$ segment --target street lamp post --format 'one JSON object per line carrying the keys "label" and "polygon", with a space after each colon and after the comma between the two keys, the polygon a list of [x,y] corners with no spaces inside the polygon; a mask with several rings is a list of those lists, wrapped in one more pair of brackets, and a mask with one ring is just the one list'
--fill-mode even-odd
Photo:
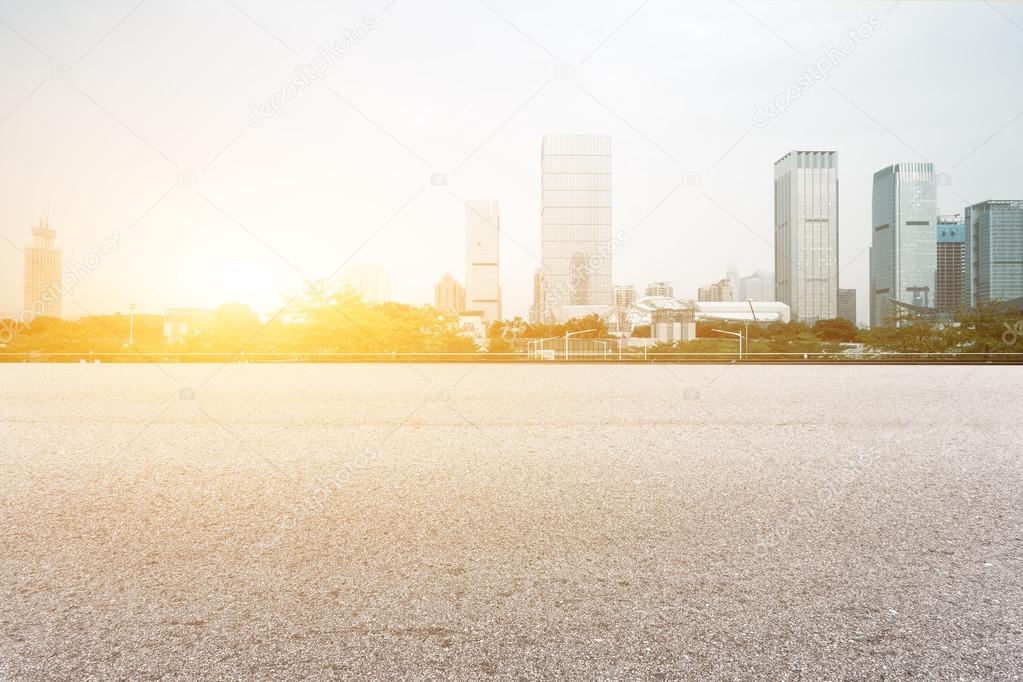
{"label": "street lamp post", "polygon": [[[749,333],[749,323],[747,320],[745,327],[746,349],[746,357],[748,360],[750,340]],[[747,302],[749,305],[754,324],[758,322],[752,300],[748,298]]]}
{"label": "street lamp post", "polygon": [[712,329],[712,331],[725,334],[732,335],[738,337],[739,345],[739,349],[738,354],[740,360],[743,356],[743,341],[744,337],[741,332],[733,332],[725,330],[716,329]]}
{"label": "street lamp post", "polygon": [[542,359],[543,345],[545,341],[549,340],[553,340],[561,338],[560,336],[556,336],[552,337],[547,337],[536,340],[534,342],[536,345],[534,349],[534,353]]}
{"label": "street lamp post", "polygon": [[129,312],[129,345],[133,347],[134,346],[133,323],[134,312],[136,308],[136,304],[131,302]]}
{"label": "street lamp post", "polygon": [[564,339],[565,339],[564,352],[565,359],[568,360],[569,358],[569,337],[574,335],[597,331],[596,329],[589,329],[572,332],[566,332]]}

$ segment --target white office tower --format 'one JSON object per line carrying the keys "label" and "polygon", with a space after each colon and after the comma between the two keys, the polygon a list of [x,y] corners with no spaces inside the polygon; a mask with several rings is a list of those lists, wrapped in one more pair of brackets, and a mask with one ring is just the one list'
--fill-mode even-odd
{"label": "white office tower", "polygon": [[791,151],[775,163],[775,271],[777,300],[789,305],[793,320],[811,324],[820,319],[832,319],[837,316],[839,259],[838,184],[838,154],[834,151]]}
{"label": "white office tower", "polygon": [[466,202],[465,207],[466,311],[482,311],[484,323],[490,324],[501,319],[501,296],[499,278],[499,257],[500,227],[498,202],[494,200],[471,200]]}
{"label": "white office tower", "polygon": [[541,154],[542,174],[542,230],[541,237],[543,286],[541,318],[546,321],[561,321],[594,313],[605,314],[613,304],[611,227],[611,138],[606,135],[548,135],[543,138]]}

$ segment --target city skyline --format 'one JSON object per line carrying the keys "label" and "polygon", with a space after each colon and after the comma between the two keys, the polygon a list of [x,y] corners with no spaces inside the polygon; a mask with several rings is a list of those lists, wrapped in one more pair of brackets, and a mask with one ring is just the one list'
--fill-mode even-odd
{"label": "city skyline", "polygon": [[[84,16],[68,4],[43,17],[24,7],[4,8],[2,54],[10,65],[0,86],[0,140],[8,151],[2,170],[7,194],[0,234],[19,248],[43,206],[49,204],[67,261],[77,261],[116,229],[128,239],[63,302],[65,317],[124,310],[133,301],[149,312],[237,300],[267,312],[308,278],[325,278],[350,258],[383,264],[391,273],[394,299],[428,304],[436,278],[446,270],[461,279],[462,199],[474,196],[500,197],[505,227],[502,248],[505,317],[525,314],[532,300],[531,281],[541,249],[537,158],[542,135],[564,131],[611,134],[615,147],[613,228],[630,234],[631,244],[615,256],[614,285],[664,278],[691,294],[733,262],[741,272],[772,268],[770,164],[789,148],[833,148],[842,155],[841,286],[867,291],[871,173],[895,160],[932,160],[938,176],[938,212],[953,213],[988,199],[1016,197],[1023,164],[1019,119],[1023,96],[1011,89],[993,89],[978,112],[933,106],[933,94],[968,82],[979,89],[1019,70],[1018,29],[988,6],[950,6],[938,12],[908,3],[750,6],[700,7],[686,13],[649,4],[607,38],[629,14],[623,9],[593,8],[574,33],[562,31],[571,10],[494,5],[494,9],[558,57],[552,58],[482,4],[454,26],[439,26],[424,9],[400,3],[389,9],[367,3],[350,12],[317,10],[318,22],[299,23],[270,7],[250,7],[251,16],[299,53],[294,54],[229,5],[215,10],[235,42],[234,58],[211,54],[215,32],[199,26],[196,48],[171,70],[142,68],[156,49],[173,52],[156,26],[186,24],[203,10],[143,5],[102,41],[127,10],[111,2]],[[486,96],[467,100],[459,88],[417,85],[395,70],[423,24],[437,29],[431,38],[465,44],[468,24],[490,43],[473,66],[419,50],[431,67],[477,81],[488,71]],[[248,125],[249,104],[263,101],[344,27],[361,26],[365,15],[374,15],[367,36],[314,84],[257,127]],[[799,78],[800,70],[875,15],[878,27],[780,114],[753,122],[753,113]],[[22,304],[20,254],[8,243],[0,252],[0,310],[14,314]],[[910,46],[917,76],[892,83],[868,77]],[[727,93],[714,85],[718,75],[686,68],[691,52],[711,56],[732,79]],[[944,47],[968,27],[987,36],[983,47],[951,56]],[[399,91],[409,104],[441,103],[413,122],[404,106],[391,106]],[[167,99],[166,83],[188,84],[204,98]],[[230,80],[237,58],[255,55],[248,79]],[[699,37],[711,27],[735,37],[725,46]],[[376,158],[388,173],[364,172],[363,156]],[[372,87],[383,79],[396,82],[384,97]],[[999,5],[999,10],[1020,23],[1020,8]],[[681,26],[691,42],[668,39]],[[679,100],[687,91],[703,91],[705,98]],[[866,320],[867,295],[860,296],[859,317]],[[657,43],[657,59],[644,45]]]}
{"label": "city skyline", "polygon": [[[988,247],[982,254],[973,246],[973,263],[967,263],[967,231],[961,214],[939,216],[935,197],[937,184],[932,163],[894,163],[875,173],[872,201],[873,243],[868,249],[871,272],[868,327],[887,325],[896,311],[891,298],[918,309],[954,311],[956,299],[967,305],[1023,297],[1023,273],[1016,258],[1023,251],[1023,200],[989,200],[963,209],[966,215],[976,212],[973,240]],[[543,199],[550,205],[544,223],[560,231],[540,230],[556,247],[546,269],[557,272],[559,259],[569,261],[564,285],[546,294],[546,301],[567,301],[555,307],[544,303],[544,267],[534,270],[529,319],[566,320],[592,313],[609,317],[612,308],[630,308],[623,301],[627,290],[635,302],[634,284],[612,284],[609,297],[594,297],[593,273],[608,272],[615,247],[607,233],[608,225],[578,226],[609,207],[610,191],[578,191],[576,175],[588,186],[594,184],[593,175],[607,174],[606,188],[610,188],[610,139],[605,136],[564,135],[544,137],[544,150],[550,145],[562,152],[549,161],[547,151],[541,153],[542,187],[556,187],[572,201]],[[827,277],[809,282],[826,282],[819,292],[828,292],[838,278],[832,271],[839,255],[827,245],[837,242],[838,167],[836,151],[792,151],[775,162],[776,232],[783,250],[775,249],[775,265],[804,260],[791,268],[817,274],[822,267]],[[476,294],[470,295],[448,272],[434,286],[433,306],[440,311],[477,313],[488,323],[503,320],[501,305],[499,201],[467,200],[465,206],[465,273]],[[125,240],[120,233],[93,247],[92,263],[65,263],[74,276],[72,285],[62,281],[61,249],[55,247],[56,232],[48,226],[48,209],[31,229],[32,242],[23,249],[23,307],[12,317],[26,321],[39,315],[61,318],[61,297],[103,262]],[[775,274],[758,269],[742,278],[734,265],[728,265],[725,278],[698,288],[694,301],[770,301],[775,299]],[[368,303],[397,302],[389,294],[389,271],[379,266],[358,263],[345,266],[340,282]],[[857,322],[856,288],[836,288],[834,297],[835,317]],[[674,296],[670,281],[649,282],[645,296]],[[808,250],[791,238],[793,216],[804,224],[795,228],[811,246]],[[304,280],[303,291],[316,287],[324,290],[338,280]],[[795,307],[801,306],[798,286],[785,294]],[[607,158],[604,164],[588,160],[594,149]],[[566,247],[586,252],[562,259]],[[832,318],[808,316],[808,322]],[[828,218],[805,218],[820,213]],[[607,193],[608,199],[590,199]],[[568,235],[578,241],[562,241]]]}

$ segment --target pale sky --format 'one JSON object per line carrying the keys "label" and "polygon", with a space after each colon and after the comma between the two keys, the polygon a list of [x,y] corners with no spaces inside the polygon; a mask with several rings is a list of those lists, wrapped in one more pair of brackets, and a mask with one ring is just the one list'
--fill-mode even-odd
{"label": "pale sky", "polygon": [[[120,230],[127,240],[86,276],[63,306],[66,317],[125,310],[132,301],[144,312],[238,300],[266,312],[308,278],[329,276],[346,262],[380,265],[389,270],[392,298],[409,303],[432,303],[433,285],[447,270],[463,280],[464,211],[459,199],[498,199],[502,220],[501,274],[505,315],[525,314],[540,253],[540,140],[546,133],[599,133],[613,135],[614,230],[630,233],[630,244],[613,260],[614,282],[642,287],[650,280],[671,280],[680,296],[695,298],[697,287],[724,277],[726,266],[772,269],[773,162],[791,149],[836,149],[840,155],[841,286],[857,288],[860,321],[866,320],[871,173],[891,163],[926,159],[948,178],[937,194],[943,214],[989,198],[1023,198],[1023,4],[922,2],[722,2],[693,4],[656,0],[615,3],[479,0],[280,3],[267,0],[139,0],[80,2],[0,1],[0,312],[17,312],[22,302],[22,254],[32,226],[47,207],[66,262],[83,262],[93,245]],[[358,44],[257,128],[249,125],[250,105],[268,100],[304,65],[360,21],[371,27]],[[812,81],[780,116],[757,128],[752,121],[756,104],[766,105],[857,27],[874,23],[870,36],[835,58],[829,79]],[[433,173],[446,173],[447,185],[431,185]]]}

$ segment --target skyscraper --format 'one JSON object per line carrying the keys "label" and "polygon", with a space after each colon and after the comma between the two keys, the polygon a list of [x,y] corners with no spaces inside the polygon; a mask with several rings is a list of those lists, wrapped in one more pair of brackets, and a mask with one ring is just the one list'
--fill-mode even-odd
{"label": "skyscraper", "polygon": [[611,276],[611,138],[605,135],[548,135],[543,137],[541,155],[542,174],[541,221],[542,225],[541,242],[543,274],[543,320],[563,320],[576,314],[599,313],[614,303]]}
{"label": "skyscraper", "polygon": [[854,325],[857,325],[857,314],[856,289],[850,289],[840,288],[838,291],[838,310],[837,317],[846,319]]}
{"label": "skyscraper", "polygon": [[499,278],[499,261],[500,223],[498,202],[494,200],[469,200],[465,205],[466,309],[482,311],[485,324],[489,324],[501,319],[501,296]]}
{"label": "skyscraper", "polygon": [[24,312],[27,317],[47,316],[61,318],[61,281],[62,275],[61,252],[54,244],[56,233],[49,226],[44,216],[31,231],[33,243],[24,250]]}
{"label": "skyscraper", "polygon": [[926,162],[911,162],[891,165],[875,173],[873,177],[872,221],[872,244],[870,250],[870,325],[876,327],[890,323],[895,313],[892,300],[923,307],[934,307],[935,297],[937,194],[933,164]]}
{"label": "skyscraper", "polygon": [[385,269],[374,265],[351,265],[346,268],[344,278],[344,284],[357,292],[366,303],[380,303],[389,300],[389,275]]}
{"label": "skyscraper", "polygon": [[966,228],[966,277],[970,307],[975,307],[986,302],[999,300],[1004,301],[1023,296],[1023,200],[989,200],[966,208],[964,216]]}
{"label": "skyscraper", "polygon": [[936,241],[937,253],[935,292],[935,307],[944,311],[954,311],[966,305],[966,262],[965,225],[961,214],[938,216]]}
{"label": "skyscraper", "polygon": [[458,281],[454,279],[450,273],[445,273],[441,280],[435,284],[435,297],[434,295],[435,308],[439,311],[454,313],[460,313],[465,310],[466,293],[464,288]]}
{"label": "skyscraper", "polygon": [[833,319],[837,314],[838,273],[839,269],[838,216],[839,189],[838,182],[838,154],[834,151],[797,151],[793,150],[774,163],[775,244],[775,296],[790,307],[792,319],[811,324],[819,319]]}

